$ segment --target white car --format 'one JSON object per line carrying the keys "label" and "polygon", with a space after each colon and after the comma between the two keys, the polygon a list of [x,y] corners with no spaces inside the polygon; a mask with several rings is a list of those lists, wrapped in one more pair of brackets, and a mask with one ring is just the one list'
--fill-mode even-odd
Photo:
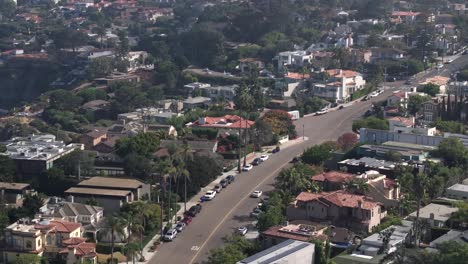
{"label": "white car", "polygon": [[327,113],[328,113],[329,110],[327,109],[323,109],[318,111],[314,114],[319,115],[323,115]]}
{"label": "white car", "polygon": [[439,62],[436,66],[437,69],[440,69],[444,67],[444,65],[440,63]]}
{"label": "white car", "polygon": [[379,93],[375,91],[370,94],[369,95],[371,98],[376,97],[380,94]]}
{"label": "white car", "polygon": [[250,171],[253,167],[253,165],[249,164],[246,165],[242,167],[242,171]]}
{"label": "white car", "polygon": [[185,229],[186,225],[185,223],[181,221],[182,222],[177,223],[177,226],[176,224],[175,228],[177,231],[179,233],[183,231]]}
{"label": "white car", "polygon": [[216,191],[210,190],[211,191],[207,191],[205,195],[203,197],[204,200],[212,200],[216,195]]}
{"label": "white car", "polygon": [[177,235],[177,230],[175,229],[171,229],[167,231],[163,238],[166,241],[172,241]]}
{"label": "white car", "polygon": [[243,236],[248,232],[248,231],[247,227],[243,226],[241,228],[240,226],[237,230],[237,233]]}
{"label": "white car", "polygon": [[270,156],[265,154],[260,156],[260,160],[264,161],[268,160],[269,157]]}
{"label": "white car", "polygon": [[262,191],[259,190],[255,190],[251,195],[251,197],[258,198],[262,195]]}

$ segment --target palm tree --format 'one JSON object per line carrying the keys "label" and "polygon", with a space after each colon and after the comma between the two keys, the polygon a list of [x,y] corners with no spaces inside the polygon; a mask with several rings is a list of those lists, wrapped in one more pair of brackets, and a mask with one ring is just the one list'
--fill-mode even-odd
{"label": "palm tree", "polygon": [[118,234],[125,234],[124,229],[125,225],[123,220],[121,218],[113,216],[108,216],[106,222],[108,230],[110,230],[111,234],[111,263],[114,263],[114,257],[113,259],[114,254],[115,242],[115,235]]}
{"label": "palm tree", "polygon": [[345,182],[345,190],[346,190],[351,193],[357,194],[364,195],[369,191],[369,185],[368,185],[366,180],[364,179],[352,179],[352,180]]}
{"label": "palm tree", "polygon": [[146,228],[142,225],[137,223],[132,225],[132,234],[134,233],[138,233],[139,235],[139,248],[142,252],[143,248],[143,236],[145,229]]}
{"label": "palm tree", "polygon": [[106,34],[106,28],[104,26],[100,25],[94,30],[96,30],[96,34],[99,36],[100,40],[100,47],[102,50],[103,46],[103,38]]}
{"label": "palm tree", "polygon": [[126,250],[127,262],[128,264],[128,258],[131,257],[132,261],[133,264],[135,264],[135,254],[140,251],[140,248],[138,244],[134,243],[128,243],[126,246]]}
{"label": "palm tree", "polygon": [[184,179],[184,211],[187,211],[187,180],[190,176],[190,174],[188,170],[187,169],[187,165],[189,161],[193,160],[193,156],[191,148],[188,144],[184,139],[184,142],[182,146],[181,153],[183,157],[184,162],[183,165],[184,167],[180,172]]}

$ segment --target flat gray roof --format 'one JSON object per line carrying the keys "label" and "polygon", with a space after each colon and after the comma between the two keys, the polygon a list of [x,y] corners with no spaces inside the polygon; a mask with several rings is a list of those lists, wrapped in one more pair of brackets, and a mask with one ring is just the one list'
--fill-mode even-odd
{"label": "flat gray roof", "polygon": [[89,188],[76,187],[72,187],[65,191],[66,194],[72,194],[70,195],[77,194],[89,195],[94,196],[92,195],[99,196],[109,196],[120,197],[124,197],[128,196],[131,192],[126,190],[111,190],[107,189]]}
{"label": "flat gray roof", "polygon": [[451,190],[457,191],[466,192],[468,193],[468,185],[462,184],[455,184],[451,186],[446,189]]}
{"label": "flat gray roof", "polygon": [[256,263],[257,264],[263,264],[272,263],[285,257],[295,252],[303,249],[307,247],[311,247],[311,250],[314,251],[315,245],[311,243],[299,241],[289,239],[279,244],[262,251],[236,263],[241,264],[248,264],[246,263],[252,264]]}

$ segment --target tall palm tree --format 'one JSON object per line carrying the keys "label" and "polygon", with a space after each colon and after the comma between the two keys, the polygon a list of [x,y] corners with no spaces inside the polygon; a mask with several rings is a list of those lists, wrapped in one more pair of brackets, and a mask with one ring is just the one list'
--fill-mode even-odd
{"label": "tall palm tree", "polygon": [[128,264],[128,258],[130,257],[132,259],[132,263],[135,264],[135,257],[136,253],[140,251],[139,245],[135,243],[128,243],[125,248],[126,248],[126,252],[127,262]]}
{"label": "tall palm tree", "polygon": [[118,234],[125,234],[124,229],[125,225],[123,220],[121,218],[113,216],[109,216],[108,218],[107,216],[106,222],[108,230],[110,230],[111,234],[111,263],[114,263],[114,257],[113,259],[114,254],[115,242],[115,235]]}
{"label": "tall palm tree", "polygon": [[187,179],[189,179],[190,175],[189,171],[187,169],[187,165],[189,161],[193,160],[193,155],[192,150],[189,144],[184,140],[181,150],[181,154],[183,157],[184,162],[183,164],[183,168],[180,172],[183,177],[184,181],[184,211],[187,211]]}
{"label": "tall palm tree", "polygon": [[364,179],[352,179],[352,180],[345,182],[344,187],[348,192],[356,194],[365,195],[369,190],[369,186],[366,180]]}

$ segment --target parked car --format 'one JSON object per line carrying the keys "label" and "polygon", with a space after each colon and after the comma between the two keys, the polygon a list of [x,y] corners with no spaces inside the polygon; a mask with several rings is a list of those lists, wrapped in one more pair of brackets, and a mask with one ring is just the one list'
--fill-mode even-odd
{"label": "parked car", "polygon": [[209,191],[208,190],[204,196],[203,195],[204,200],[210,200],[214,199],[214,198],[216,195],[216,191],[210,190]]}
{"label": "parked car", "polygon": [[280,147],[278,145],[276,148],[272,150],[272,153],[276,153],[280,151]]}
{"label": "parked car", "polygon": [[338,110],[340,110],[346,107],[344,105],[340,105],[338,108]]}
{"label": "parked car", "polygon": [[411,83],[413,82],[409,79],[407,80],[406,80],[404,84],[409,85],[413,84]]}
{"label": "parked car", "polygon": [[175,229],[171,229],[167,231],[163,238],[164,241],[173,241],[173,239],[175,239],[177,235],[177,230]]}
{"label": "parked car", "polygon": [[261,164],[262,162],[263,161],[259,158],[255,158],[251,164],[255,166],[257,166]]}
{"label": "parked car", "polygon": [[235,181],[235,176],[233,175],[228,175],[225,179],[229,184]]}
{"label": "parked car", "polygon": [[441,63],[438,63],[436,66],[437,69],[440,69],[444,67],[445,66]]}
{"label": "parked car", "polygon": [[223,187],[222,186],[218,184],[219,185],[214,185],[216,186],[212,189],[218,193],[222,190]]}
{"label": "parked car", "polygon": [[258,190],[254,190],[256,191],[252,192],[250,196],[254,198],[258,198],[262,195],[262,191]]}
{"label": "parked car", "polygon": [[248,164],[242,167],[242,171],[249,171],[254,167],[250,164]]}
{"label": "parked car", "polygon": [[290,163],[294,163],[293,164],[301,161],[301,160],[300,156],[295,156],[290,162]]}
{"label": "parked car", "polygon": [[243,226],[241,228],[240,226],[237,230],[237,233],[243,236],[248,232],[248,231],[247,227]]}
{"label": "parked car", "polygon": [[327,109],[322,109],[318,111],[314,114],[317,115],[323,115],[327,113],[328,113],[329,110]]}
{"label": "parked car", "polygon": [[262,210],[258,208],[256,208],[251,212],[250,216],[256,218],[262,213]]}
{"label": "parked car", "polygon": [[199,213],[200,213],[202,208],[201,204],[196,204],[198,205],[195,205],[191,207],[190,208],[184,215],[186,215],[194,217]]}
{"label": "parked car", "polygon": [[182,221],[180,221],[180,223],[179,221],[175,227],[175,229],[176,229],[178,233],[182,232],[183,230],[186,226],[186,224]]}
{"label": "parked car", "polygon": [[264,161],[268,160],[269,156],[269,155],[264,154],[260,156],[260,160]]}
{"label": "parked car", "polygon": [[222,179],[219,184],[219,186],[220,184],[222,188],[226,188],[227,187],[229,183],[226,179]]}
{"label": "parked car", "polygon": [[184,223],[187,225],[191,223],[193,219],[191,216],[185,216],[182,221]]}

